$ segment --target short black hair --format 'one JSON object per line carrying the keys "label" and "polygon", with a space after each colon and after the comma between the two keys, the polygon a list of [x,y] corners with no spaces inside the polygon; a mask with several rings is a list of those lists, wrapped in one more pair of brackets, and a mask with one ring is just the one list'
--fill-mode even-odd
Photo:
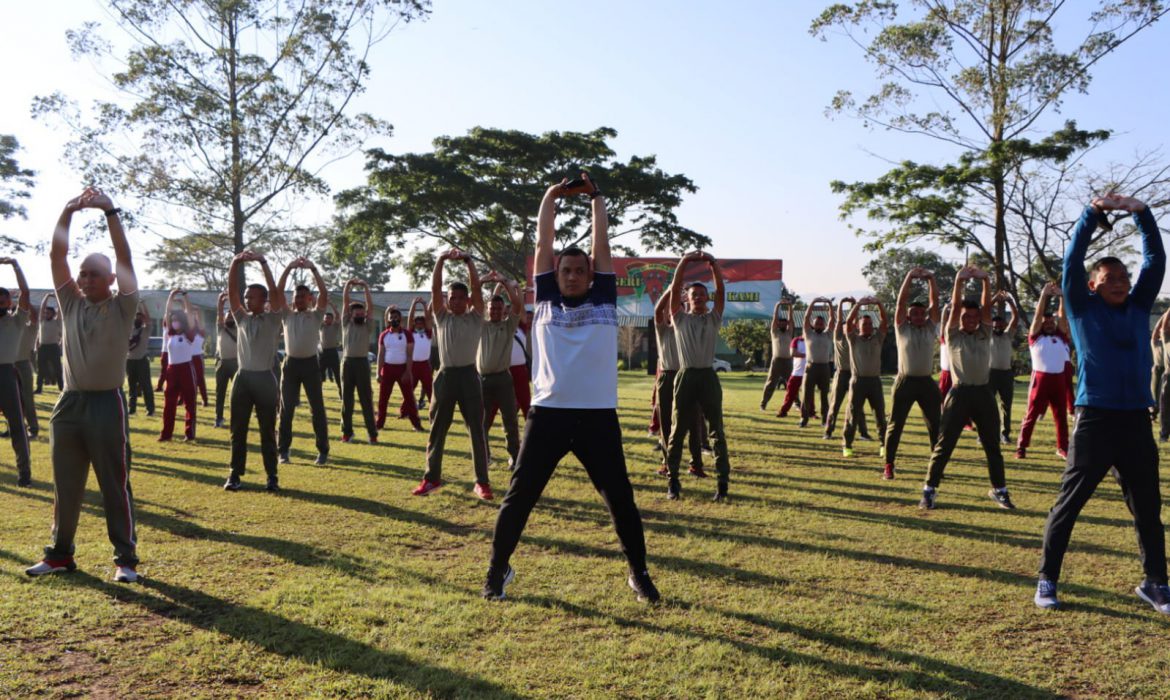
{"label": "short black hair", "polygon": [[1055,317],[1053,312],[1051,311],[1045,311],[1043,314],[1043,318],[1053,318]]}
{"label": "short black hair", "polygon": [[299,284],[294,288],[294,293],[301,293],[312,294],[311,289],[307,285],[303,284]]}
{"label": "short black hair", "polygon": [[255,289],[260,291],[264,296],[266,299],[268,295],[268,290],[266,286],[256,283],[247,285],[246,291]]}
{"label": "short black hair", "polygon": [[490,300],[490,303],[498,302],[503,304],[505,300],[502,295],[497,294],[492,296]]}
{"label": "short black hair", "polygon": [[1109,266],[1120,266],[1128,271],[1123,261],[1114,256],[1103,256],[1094,262],[1090,269],[1090,273],[1095,273],[1101,268]]}
{"label": "short black hair", "polygon": [[686,289],[699,288],[703,289],[705,292],[708,291],[706,285],[700,282],[696,281],[686,285]]}
{"label": "short black hair", "polygon": [[6,288],[0,287],[0,296],[11,297],[11,295],[10,291]]}
{"label": "short black hair", "polygon": [[560,265],[560,261],[566,257],[574,257],[578,256],[586,258],[586,264],[591,264],[591,258],[584,250],[574,245],[564,249],[559,254],[557,262],[558,269]]}
{"label": "short black hair", "polygon": [[456,281],[449,283],[448,288],[449,292],[462,291],[465,293],[469,294],[469,289],[467,285],[462,282]]}
{"label": "short black hair", "polygon": [[992,317],[992,322],[1002,321],[1006,322],[1006,318],[1001,315],[997,314]]}
{"label": "short black hair", "polygon": [[363,310],[365,309],[364,303],[355,301],[350,303],[349,309],[350,311]]}
{"label": "short black hair", "polygon": [[922,301],[914,301],[909,304],[909,307],[926,309],[928,308],[926,303]]}
{"label": "short black hair", "polygon": [[977,299],[968,297],[962,300],[961,304],[961,308],[967,309],[981,310],[981,306],[979,301]]}

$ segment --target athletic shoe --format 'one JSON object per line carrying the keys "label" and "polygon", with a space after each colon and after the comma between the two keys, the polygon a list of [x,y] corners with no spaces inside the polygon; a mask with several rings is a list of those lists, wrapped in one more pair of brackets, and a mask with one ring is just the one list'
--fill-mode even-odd
{"label": "athletic shoe", "polygon": [[1007,488],[998,489],[994,488],[988,491],[989,497],[997,503],[1002,509],[1016,509],[1015,505],[1011,501]]}
{"label": "athletic shoe", "polygon": [[648,437],[655,438],[659,437],[659,431],[652,430],[648,430],[647,435],[648,433]]}
{"label": "athletic shoe", "polygon": [[1015,454],[1016,459],[1022,460],[1026,458],[1026,448],[1021,447],[1016,449]]}
{"label": "athletic shoe", "polygon": [[1057,595],[1057,587],[1056,582],[1045,579],[1040,579],[1037,585],[1036,592],[1034,596],[1034,602],[1036,606],[1045,609],[1056,609],[1060,607],[1060,602]]}
{"label": "athletic shoe", "polygon": [[767,411],[766,405],[762,403],[760,405],[760,411],[763,412]]}
{"label": "athletic shoe", "polygon": [[505,588],[515,578],[515,570],[509,565],[502,572],[490,567],[488,572],[482,593],[483,598],[490,600],[503,600],[505,597]]}
{"label": "athletic shoe", "polygon": [[160,435],[157,439],[158,442],[167,442],[172,441],[172,438],[170,437]]}
{"label": "athletic shoe", "polygon": [[661,597],[647,570],[639,572],[631,572],[627,580],[628,585],[635,593],[638,601],[653,604],[659,603]]}
{"label": "athletic shoe", "polygon": [[872,436],[867,433],[860,433],[858,437],[862,440],[865,441],[871,441],[873,440]]}
{"label": "athletic shoe", "polygon": [[25,571],[26,575],[34,577],[50,574],[72,572],[76,570],[76,565],[72,557],[58,559],[50,559],[46,558],[34,565],[29,567]]}
{"label": "athletic shoe", "polygon": [[229,491],[238,491],[241,487],[240,477],[232,473],[223,485],[224,490]]}
{"label": "athletic shoe", "polygon": [[1067,459],[1068,455],[1067,451],[1063,449],[1057,449],[1055,454],[1062,459]]}
{"label": "athletic shoe", "polygon": [[677,478],[671,478],[668,483],[667,496],[668,500],[679,500],[681,493],[681,484]]}
{"label": "athletic shoe", "polygon": [[352,436],[350,435],[343,435],[341,438],[341,442],[344,443],[351,443],[352,441]]}
{"label": "athletic shoe", "polygon": [[845,446],[842,450],[842,454],[844,458],[849,458],[853,457],[854,453],[853,449]]}
{"label": "athletic shoe", "polygon": [[27,472],[23,472],[18,475],[17,486],[20,487],[27,487],[31,486],[31,474]]}
{"label": "athletic shoe", "polygon": [[1011,440],[1009,436],[1007,435],[1002,435],[1001,433],[1001,444],[1010,444]]}
{"label": "athletic shoe", "polygon": [[808,419],[806,418],[802,418],[799,424],[798,428],[803,428],[807,427],[808,423]]}
{"label": "athletic shoe", "polygon": [[182,442],[187,443],[194,443],[196,440],[195,436],[185,436],[182,438]]}
{"label": "athletic shoe", "polygon": [[890,463],[886,463],[883,471],[882,478],[886,480],[893,480],[895,477],[895,472],[894,465]]}
{"label": "athletic shoe", "polygon": [[121,583],[135,583],[139,581],[139,576],[134,567],[128,566],[117,566],[113,577],[113,581]]}
{"label": "athletic shoe", "polygon": [[720,482],[717,487],[717,489],[712,499],[713,501],[718,502],[725,501],[728,497],[728,486],[726,482]]}
{"label": "athletic shoe", "polygon": [[266,485],[265,489],[269,492],[277,492],[281,490],[279,484],[277,475],[268,476]]}
{"label": "athletic shoe", "polygon": [[473,490],[476,496],[485,501],[493,500],[494,495],[489,484],[485,483],[477,482],[474,487]]}
{"label": "athletic shoe", "polygon": [[412,495],[421,496],[425,496],[441,487],[443,482],[439,481],[431,481],[424,478],[419,485],[412,491]]}
{"label": "athletic shoe", "polygon": [[708,444],[702,445],[702,452],[705,456],[714,457],[714,453],[713,448]]}
{"label": "athletic shoe", "polygon": [[323,466],[327,463],[328,457],[327,453],[319,453],[314,462],[315,466]]}
{"label": "athletic shoe", "polygon": [[930,510],[935,509],[936,493],[936,489],[933,487],[927,486],[923,488],[922,497],[919,503],[919,509]]}
{"label": "athletic shoe", "polygon": [[290,462],[289,455],[287,452],[281,452],[278,456],[278,464],[287,464]]}
{"label": "athletic shoe", "polygon": [[1161,613],[1170,615],[1170,588],[1165,584],[1156,584],[1149,581],[1145,581],[1139,586],[1135,588],[1135,592],[1140,598],[1148,603],[1157,611]]}
{"label": "athletic shoe", "polygon": [[510,455],[507,464],[509,470],[515,470],[515,465],[516,457]]}
{"label": "athletic shoe", "polygon": [[689,468],[688,473],[698,478],[707,478],[708,474],[704,470],[702,466],[696,465],[691,465]]}
{"label": "athletic shoe", "polygon": [[369,438],[369,444],[374,445],[378,444],[378,439],[377,435],[371,435]]}
{"label": "athletic shoe", "polygon": [[669,468],[667,464],[662,464],[656,473],[661,476],[669,476]]}
{"label": "athletic shoe", "polygon": [[879,447],[879,457],[884,458],[886,454],[886,451],[884,445],[880,446]]}
{"label": "athletic shoe", "polygon": [[224,421],[221,419],[216,419],[214,425],[214,427],[218,429],[221,428],[225,427],[224,425]]}
{"label": "athletic shoe", "polygon": [[823,441],[824,440],[831,440],[832,436],[831,432],[826,431],[822,436]]}

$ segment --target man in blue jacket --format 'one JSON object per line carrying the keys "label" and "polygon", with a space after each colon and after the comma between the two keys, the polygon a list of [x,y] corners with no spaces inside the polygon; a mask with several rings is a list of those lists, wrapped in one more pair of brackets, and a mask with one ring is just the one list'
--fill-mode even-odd
{"label": "man in blue jacket", "polygon": [[[1134,198],[1112,194],[1094,199],[1081,216],[1064,259],[1062,287],[1074,342],[1080,353],[1076,405],[1078,415],[1060,491],[1045,525],[1040,575],[1034,601],[1040,608],[1058,608],[1056,585],[1075,519],[1107,472],[1113,467],[1136,526],[1145,581],[1135,589],[1138,596],[1163,614],[1170,614],[1170,604],[1159,486],[1157,449],[1147,411],[1153,404],[1149,383],[1153,364],[1149,341],[1149,316],[1165,274],[1166,256],[1158,228],[1148,206]],[[1143,239],[1144,260],[1136,284],[1131,285],[1128,270],[1118,258],[1102,257],[1086,273],[1085,256],[1094,231],[1112,209],[1130,212]]]}

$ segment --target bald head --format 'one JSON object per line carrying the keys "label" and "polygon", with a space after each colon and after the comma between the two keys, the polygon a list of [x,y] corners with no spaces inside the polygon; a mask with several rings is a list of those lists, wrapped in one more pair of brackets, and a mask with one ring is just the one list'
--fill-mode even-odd
{"label": "bald head", "polygon": [[106,255],[99,253],[94,253],[89,255],[82,261],[76,281],[84,296],[91,302],[97,303],[111,297],[111,287],[114,283],[115,277],[110,259]]}
{"label": "bald head", "polygon": [[81,270],[90,270],[95,274],[110,275],[114,274],[111,261],[105,254],[99,253],[92,253],[85,258],[81,264]]}

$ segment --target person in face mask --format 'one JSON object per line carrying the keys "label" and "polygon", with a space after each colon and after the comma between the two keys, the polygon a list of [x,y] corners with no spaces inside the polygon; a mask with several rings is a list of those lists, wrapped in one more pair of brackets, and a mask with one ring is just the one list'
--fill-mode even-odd
{"label": "person in face mask", "polygon": [[215,375],[215,428],[224,428],[224,404],[228,389],[239,368],[237,356],[237,333],[235,317],[223,307],[228,299],[227,291],[220,293],[216,304],[217,318],[217,363]]}
{"label": "person in face mask", "polygon": [[1013,300],[1006,292],[1001,291],[992,297],[993,304],[1004,302],[1011,310],[1010,321],[999,315],[993,316],[993,329],[990,380],[992,391],[996,394],[1001,410],[1001,443],[1010,445],[1011,437],[1011,414],[1014,389],[1014,374],[1012,361],[1014,336],[1018,323],[1019,315]]}
{"label": "person in face mask", "polygon": [[384,428],[388,403],[396,383],[403,396],[403,413],[410,421],[416,431],[421,431],[422,427],[412,389],[413,383],[411,358],[414,352],[414,334],[403,327],[401,311],[395,306],[390,306],[386,313],[386,328],[378,337],[377,364],[377,374],[379,386],[379,392],[376,421],[376,427],[380,430]]}
{"label": "person in face mask", "polygon": [[155,411],[154,394],[152,385],[149,353],[150,317],[146,304],[140,301],[135,317],[133,329],[129,337],[129,349],[126,365],[130,393],[128,414],[136,414],[138,397],[141,395],[148,416],[153,416]]}
{"label": "person in face mask", "polygon": [[57,304],[56,292],[50,292],[42,298],[39,317],[40,321],[37,343],[38,368],[36,394],[42,393],[44,383],[56,384],[59,390],[63,389],[62,348],[61,344],[62,326],[56,309],[47,305],[51,297]]}
{"label": "person in face mask", "polygon": [[[164,315],[168,322],[161,362],[162,369],[156,390],[164,391],[164,407],[161,433],[158,440],[164,442],[172,439],[178,403],[183,402],[185,409],[185,441],[195,440],[196,407],[195,402],[197,380],[193,362],[194,342],[192,336],[193,330],[189,322],[192,312],[187,292],[172,289],[166,304]],[[172,310],[174,299],[182,295],[184,310]]]}
{"label": "person in face mask", "polygon": [[[370,377],[370,364],[368,356],[373,327],[368,321],[368,311],[373,307],[371,294],[367,283],[358,279],[348,280],[343,289],[343,304],[342,333],[344,363],[342,367],[342,442],[351,442],[353,437],[353,413],[355,391],[361,404],[364,421],[371,445],[377,443],[377,431],[373,407]],[[351,301],[351,292],[356,288],[364,289],[365,303]]]}
{"label": "person in face mask", "polygon": [[319,331],[319,345],[318,362],[322,382],[329,380],[334,381],[340,396],[341,380],[340,359],[341,327],[337,319],[337,312],[331,302],[324,316]]}

